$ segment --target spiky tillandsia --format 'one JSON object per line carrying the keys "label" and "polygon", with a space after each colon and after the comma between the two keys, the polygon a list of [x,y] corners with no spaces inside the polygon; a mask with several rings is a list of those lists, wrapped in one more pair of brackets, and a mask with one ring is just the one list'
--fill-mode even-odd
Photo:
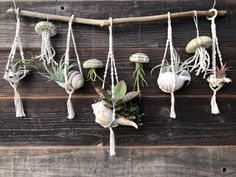
{"label": "spiky tillandsia", "polygon": [[140,126],[142,125],[142,119],[143,115],[140,111],[137,103],[134,99],[139,96],[140,92],[136,91],[132,91],[127,93],[127,87],[125,82],[123,81],[121,81],[117,83],[114,88],[114,100],[112,98],[111,90],[105,90],[99,87],[95,87],[96,92],[98,93],[100,97],[94,101],[97,101],[95,102],[105,101],[107,106],[111,109],[113,109],[112,104],[114,102],[115,102],[115,111],[117,115],[124,117],[129,120],[132,121],[133,121]]}
{"label": "spiky tillandsia", "polygon": [[103,68],[103,62],[101,60],[95,59],[88,59],[90,60],[86,60],[83,64],[83,68],[88,69],[89,69],[88,73],[87,74],[87,78],[88,82],[90,80],[94,82],[98,79],[101,81],[102,81],[104,80],[100,78],[96,71],[97,69],[102,68]]}
{"label": "spiky tillandsia", "polygon": [[[9,79],[12,83],[16,82],[15,83],[24,78],[29,71],[28,69],[29,67],[33,67],[37,69],[35,66],[31,65],[32,63],[35,59],[35,54],[34,56],[31,52],[31,59],[27,60],[28,59],[22,60],[21,60],[14,62],[14,58],[9,58],[9,67],[7,71],[5,73],[4,78],[9,78],[8,81]],[[27,70],[24,69],[26,68]]]}
{"label": "spiky tillandsia", "polygon": [[129,59],[130,61],[135,63],[135,71],[133,73],[133,77],[135,78],[134,83],[133,90],[138,90],[136,91],[141,92],[140,86],[144,87],[146,86],[147,88],[148,84],[147,81],[145,79],[145,72],[143,68],[143,63],[147,63],[149,62],[149,58],[146,54],[142,53],[136,53],[132,55],[131,55]]}
{"label": "spiky tillandsia", "polygon": [[[54,81],[58,83],[58,82],[61,83],[65,83],[65,78],[64,73],[65,75],[65,69],[64,56],[59,60],[61,61],[57,64],[51,63],[50,65],[46,65],[48,64],[44,62],[43,64],[46,71],[47,71],[48,75],[41,73],[39,73],[49,79],[49,81]],[[67,72],[72,68],[77,65],[73,64],[70,64],[66,69],[67,69]]]}

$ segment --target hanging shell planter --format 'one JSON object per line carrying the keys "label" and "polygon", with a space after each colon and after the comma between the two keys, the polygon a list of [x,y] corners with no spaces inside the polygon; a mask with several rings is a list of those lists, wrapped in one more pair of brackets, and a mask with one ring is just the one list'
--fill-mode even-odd
{"label": "hanging shell planter", "polygon": [[56,53],[54,49],[51,44],[50,38],[56,35],[57,33],[55,25],[49,22],[45,21],[40,21],[42,22],[37,23],[35,27],[35,31],[41,36],[42,36],[41,53],[37,58],[39,58],[40,61],[42,61],[48,65],[51,63],[57,64],[54,59]]}
{"label": "hanging shell planter", "polygon": [[212,40],[210,37],[204,36],[199,36],[198,21],[197,17],[197,13],[195,10],[194,20],[197,32],[197,37],[193,39],[187,44],[186,48],[186,52],[192,54],[190,53],[194,53],[194,56],[189,59],[188,64],[193,64],[192,68],[190,71],[191,73],[194,69],[196,71],[196,75],[197,77],[200,73],[204,73],[203,78],[205,78],[207,73],[210,71],[210,56],[206,49],[210,47],[212,44]]}
{"label": "hanging shell planter", "polygon": [[87,76],[87,79],[92,81],[95,82],[98,78],[101,81],[103,81],[98,75],[96,71],[97,69],[102,68],[104,67],[103,62],[101,60],[95,59],[88,59],[90,60],[86,60],[83,64],[83,68],[88,69],[89,69]]}
{"label": "hanging shell planter", "polygon": [[[73,119],[75,116],[74,110],[71,102],[71,98],[74,91],[84,86],[84,80],[83,73],[81,67],[81,65],[78,54],[74,37],[72,27],[72,22],[74,18],[73,14],[69,23],[67,38],[67,45],[66,49],[65,56],[63,56],[58,64],[51,63],[49,66],[45,63],[44,62],[44,66],[49,75],[43,75],[45,76],[50,80],[54,81],[60,86],[65,89],[69,96],[67,103],[68,115],[67,119]],[[72,40],[79,68],[79,71],[75,70],[71,69],[76,65],[74,64],[69,64],[69,58],[70,60],[69,54],[70,38],[72,38]]]}
{"label": "hanging shell planter", "polygon": [[135,63],[135,70],[133,74],[133,76],[135,79],[134,83],[133,90],[138,90],[136,91],[141,92],[140,87],[142,84],[142,87],[148,86],[148,84],[146,80],[145,79],[145,73],[143,68],[143,64],[145,63],[149,63],[149,58],[146,54],[142,53],[136,53],[132,55],[131,55],[129,59],[130,61]]}
{"label": "hanging shell planter", "polygon": [[[112,128],[121,125],[134,126],[132,127],[138,128],[138,123],[142,124],[141,123],[141,116],[142,116],[139,112],[138,106],[133,103],[132,104],[132,100],[140,94],[140,92],[130,92],[126,94],[127,91],[127,87],[124,81],[119,82],[118,77],[117,69],[116,68],[114,55],[113,48],[112,25],[112,18],[110,18],[109,35],[109,48],[106,65],[103,80],[102,88],[96,87],[96,91],[100,97],[96,100],[94,104],[92,104],[93,112],[95,116],[95,122],[99,124],[105,128],[109,128],[110,134],[110,156],[116,155],[115,148],[115,138],[114,133]],[[107,73],[109,66],[110,63],[111,77],[111,90],[105,91],[105,84]],[[115,84],[116,81],[116,86]]]}
{"label": "hanging shell planter", "polygon": [[[215,18],[217,17],[217,13],[218,13],[216,9],[211,9],[210,12],[214,12],[214,16],[210,18],[206,18],[211,21],[211,25],[212,39],[213,40],[212,47],[212,67],[210,75],[207,79],[209,86],[212,90],[213,91],[213,95],[211,99],[211,113],[214,114],[219,114],[220,112],[216,100],[216,93],[223,87],[225,83],[229,83],[232,82],[231,79],[227,78],[226,75],[227,68],[226,65],[223,64],[223,61],[221,53],[218,42],[218,38],[216,33],[216,29]],[[218,57],[220,65],[220,67],[217,66],[217,63],[216,59],[218,55]]]}
{"label": "hanging shell planter", "polygon": [[[151,74],[156,68],[160,67],[160,70],[159,75],[157,81],[159,87],[162,91],[167,93],[171,93],[171,106],[170,117],[172,118],[176,118],[176,115],[174,107],[175,102],[174,93],[176,91],[183,87],[183,86],[186,81],[190,82],[191,81],[191,77],[189,71],[189,69],[188,60],[187,60],[183,62],[180,61],[180,57],[176,50],[173,46],[172,37],[172,30],[171,23],[170,14],[168,11],[168,37],[166,42],[166,46],[164,56],[161,64],[156,66],[152,69]],[[169,47],[170,53],[170,57],[171,63],[169,63],[166,59],[167,51]]]}
{"label": "hanging shell planter", "polygon": [[[31,60],[27,60],[24,58],[24,54],[22,44],[20,38],[20,20],[18,15],[19,13],[19,9],[17,9],[17,15],[16,32],[13,44],[12,45],[10,54],[9,54],[7,63],[4,76],[3,78],[10,83],[11,86],[14,90],[14,100],[16,113],[16,117],[25,117],[26,115],[24,111],[23,105],[21,100],[20,95],[17,89],[18,83],[19,85],[20,80],[24,79],[29,72],[30,72],[27,68],[27,66],[31,64],[33,62],[34,58],[34,56],[33,55]],[[21,59],[22,60],[15,61],[15,55],[17,47],[18,45],[20,53]]]}

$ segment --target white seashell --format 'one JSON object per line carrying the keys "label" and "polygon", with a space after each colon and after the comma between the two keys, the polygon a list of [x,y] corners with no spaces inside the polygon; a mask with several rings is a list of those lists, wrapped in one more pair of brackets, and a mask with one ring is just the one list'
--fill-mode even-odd
{"label": "white seashell", "polygon": [[114,121],[113,118],[113,111],[106,106],[105,107],[106,103],[105,101],[102,101],[92,104],[93,112],[95,115],[95,122],[99,124],[105,128],[109,127]]}
{"label": "white seashell", "polygon": [[75,90],[80,88],[82,87],[84,83],[84,79],[82,75],[81,76],[80,72],[73,70],[69,72],[68,75],[68,89],[75,89]]}
{"label": "white seashell", "polygon": [[113,111],[105,105],[107,104],[106,101],[102,100],[102,101],[92,104],[93,112],[95,115],[95,122],[99,124],[105,128],[111,127],[115,127],[119,125],[132,126],[136,128],[137,129],[138,127],[136,123],[123,117],[119,117],[114,120],[113,119]]}
{"label": "white seashell", "polygon": [[38,22],[35,27],[35,31],[40,35],[42,35],[42,32],[45,30],[49,31],[50,37],[55,36],[57,33],[55,25],[49,22],[45,21],[40,21],[42,22]]}
{"label": "white seashell", "polygon": [[218,87],[224,85],[226,83],[232,82],[232,80],[228,78],[224,77],[220,78],[217,78],[216,75],[212,74],[207,78],[207,80],[212,87]]}
{"label": "white seashell", "polygon": [[[164,72],[166,73],[161,73],[158,78],[157,82],[159,86],[159,87],[163,92],[170,93],[180,89],[182,86],[183,88],[184,83],[186,80],[186,78],[184,77],[179,76],[175,74],[171,72]],[[174,74],[174,76],[172,75]],[[174,86],[174,90],[173,88]]]}

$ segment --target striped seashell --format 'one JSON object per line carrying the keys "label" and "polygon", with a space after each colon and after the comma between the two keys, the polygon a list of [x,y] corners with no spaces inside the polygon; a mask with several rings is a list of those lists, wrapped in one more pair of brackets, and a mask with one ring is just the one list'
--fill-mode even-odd
{"label": "striped seashell", "polygon": [[202,37],[198,37],[193,39],[187,44],[186,48],[186,52],[189,53],[195,53],[196,49],[200,47],[202,47],[206,49],[210,47],[212,44],[212,39],[210,37],[204,36],[200,36]]}
{"label": "striped seashell", "polygon": [[[161,73],[158,78],[157,82],[159,86],[159,87],[163,92],[170,93],[180,89],[184,84],[186,80],[182,78],[182,77],[175,74],[174,73],[175,77],[175,80],[173,77],[173,73],[171,72],[164,72],[166,73]],[[173,88],[174,86],[174,90]]]}
{"label": "striped seashell", "polygon": [[75,90],[81,88],[84,84],[84,79],[82,75],[81,76],[80,72],[73,70],[69,72],[68,75],[68,89],[73,89]]}

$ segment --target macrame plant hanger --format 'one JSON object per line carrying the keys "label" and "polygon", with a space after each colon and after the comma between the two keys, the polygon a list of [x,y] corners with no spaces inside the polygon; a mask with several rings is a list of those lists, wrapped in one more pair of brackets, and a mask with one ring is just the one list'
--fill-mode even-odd
{"label": "macrame plant hanger", "polygon": [[[172,84],[173,82],[172,87],[170,94],[171,92],[171,102],[170,117],[172,118],[176,118],[175,107],[175,99],[174,95],[176,80],[175,73],[174,64],[178,57],[179,57],[177,52],[175,48],[173,47],[172,34],[172,28],[171,23],[170,12],[168,12],[168,34],[166,44],[166,46],[163,58],[161,65],[164,65],[164,64],[166,61],[166,57],[168,49],[169,47],[170,51],[171,68],[172,76],[171,74]],[[163,67],[161,66],[159,73],[159,77],[163,72]],[[165,93],[167,91],[163,89],[162,89]]]}
{"label": "macrame plant hanger", "polygon": [[[67,42],[65,56],[65,66],[64,71],[65,85],[64,87],[66,91],[69,95],[67,102],[68,116],[67,118],[69,119],[73,119],[75,115],[72,103],[71,102],[71,97],[75,90],[83,86],[84,81],[83,76],[82,67],[81,69],[81,64],[78,53],[76,45],[72,27],[72,23],[74,18],[74,14],[73,16],[72,14],[71,19],[68,25]],[[72,38],[73,45],[77,61],[79,69],[79,72],[73,70],[73,71],[68,72],[69,62],[70,57],[69,55],[70,43],[70,39]]]}
{"label": "macrame plant hanger", "polygon": [[[231,82],[231,79],[225,77],[226,75],[225,73],[226,69],[224,64],[223,64],[221,52],[219,47],[218,38],[216,32],[216,28],[215,19],[217,16],[217,10],[215,9],[211,9],[210,12],[214,12],[214,16],[210,18],[206,18],[211,21],[211,25],[212,39],[213,40],[212,47],[212,73],[207,79],[207,80],[209,83],[209,85],[213,92],[213,95],[211,99],[211,110],[212,114],[218,114],[220,113],[216,100],[216,95],[219,90],[223,87],[224,83],[228,83]],[[217,55],[219,60],[220,66],[220,70],[217,66]]]}
{"label": "macrame plant hanger", "polygon": [[108,70],[109,66],[109,62],[110,63],[111,77],[111,91],[113,103],[112,107],[113,107],[112,119],[109,125],[104,128],[109,128],[110,132],[110,156],[112,156],[116,154],[115,151],[115,139],[114,132],[112,128],[112,124],[114,121],[116,117],[115,104],[115,99],[114,92],[115,82],[118,83],[118,76],[116,67],[115,62],[114,54],[113,49],[113,34],[112,36],[113,21],[111,17],[108,19],[110,20],[109,33],[109,50],[107,58],[107,60],[104,73],[102,88],[104,89],[105,87],[105,83]]}
{"label": "macrame plant hanger", "polygon": [[8,61],[5,69],[5,73],[3,78],[9,82],[11,86],[14,90],[14,101],[16,113],[16,117],[24,117],[26,116],[24,110],[23,105],[21,100],[20,95],[17,89],[17,87],[19,83],[19,81],[25,77],[28,72],[25,67],[24,65],[23,70],[17,71],[18,72],[12,71],[12,68],[10,68],[10,64],[13,63],[14,58],[15,60],[15,55],[17,47],[19,48],[21,59],[24,63],[25,61],[24,54],[22,44],[20,38],[20,22],[19,13],[19,9],[18,7],[16,17],[17,21],[16,26],[16,32],[13,44],[12,45],[10,53],[8,57]]}

